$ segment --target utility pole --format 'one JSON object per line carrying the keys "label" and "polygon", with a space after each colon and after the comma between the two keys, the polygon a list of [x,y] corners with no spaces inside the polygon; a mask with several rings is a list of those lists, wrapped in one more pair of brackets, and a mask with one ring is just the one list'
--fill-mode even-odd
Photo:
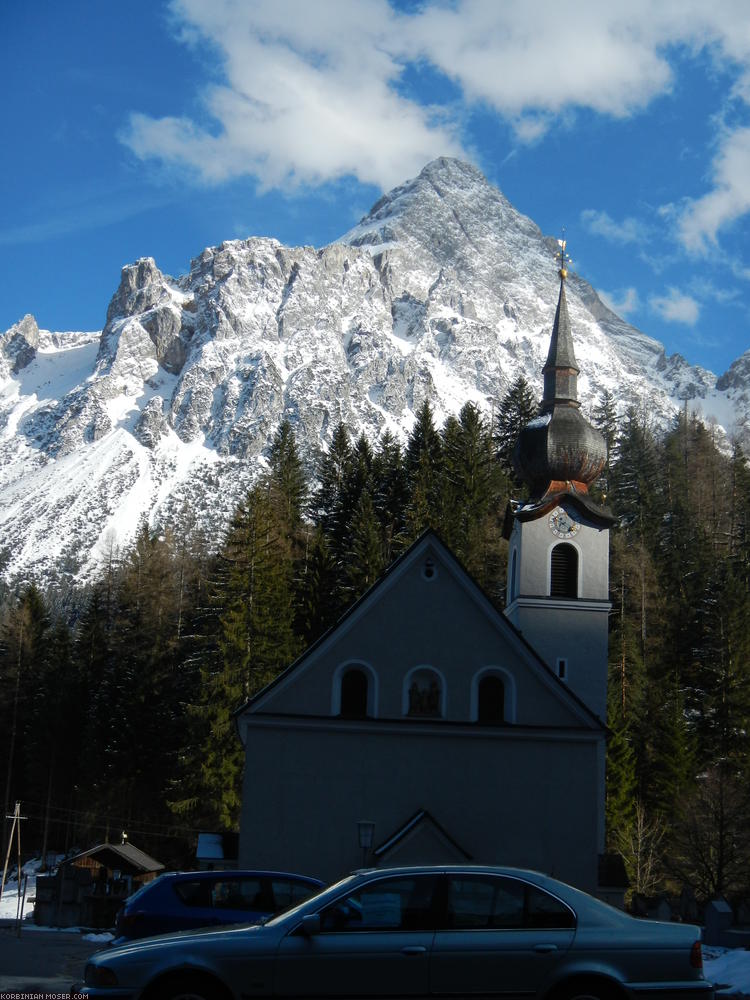
{"label": "utility pole", "polygon": [[17,843],[17,860],[18,890],[19,900],[21,893],[21,848],[20,821],[28,818],[26,816],[22,816],[20,811],[21,807],[20,801],[16,801],[14,811],[12,815],[6,815],[5,819],[12,819],[12,824],[7,849],[0,888],[0,898],[1,900],[5,885],[14,832],[16,833]]}

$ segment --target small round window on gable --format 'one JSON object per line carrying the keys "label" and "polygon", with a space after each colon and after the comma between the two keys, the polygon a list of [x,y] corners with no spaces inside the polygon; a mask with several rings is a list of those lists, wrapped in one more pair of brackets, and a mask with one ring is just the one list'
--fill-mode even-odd
{"label": "small round window on gable", "polygon": [[422,575],[425,580],[431,581],[435,579],[437,575],[437,570],[434,561],[428,557],[423,564]]}

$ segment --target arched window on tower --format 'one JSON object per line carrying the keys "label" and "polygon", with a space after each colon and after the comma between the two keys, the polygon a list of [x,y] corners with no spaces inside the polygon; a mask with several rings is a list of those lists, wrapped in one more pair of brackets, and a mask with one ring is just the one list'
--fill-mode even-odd
{"label": "arched window on tower", "polygon": [[501,725],[505,720],[505,689],[502,679],[494,674],[487,674],[479,680],[478,690],[477,713],[477,723],[484,725]]}
{"label": "arched window on tower", "polygon": [[368,714],[368,677],[362,669],[352,668],[346,671],[341,680],[341,716],[347,718],[366,718]]}
{"label": "arched window on tower", "polygon": [[562,543],[553,547],[551,555],[550,580],[550,596],[564,598],[578,598],[578,553],[576,547],[568,543]]}

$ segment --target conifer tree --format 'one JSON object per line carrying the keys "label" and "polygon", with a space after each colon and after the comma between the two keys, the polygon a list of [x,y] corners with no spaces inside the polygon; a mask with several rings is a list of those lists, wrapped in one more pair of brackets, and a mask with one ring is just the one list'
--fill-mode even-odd
{"label": "conifer tree", "polygon": [[519,433],[538,413],[538,404],[533,389],[523,375],[517,375],[499,405],[494,432],[497,454],[501,467],[508,477],[519,487],[522,483],[517,478],[513,467],[512,456]]}
{"label": "conifer tree", "polygon": [[443,429],[442,495],[444,507],[441,529],[448,543],[471,571],[483,579],[488,569],[493,576],[499,573],[499,517],[504,509],[507,491],[507,481],[495,456],[491,434],[477,407],[468,402],[462,409],[457,420],[449,418]]}
{"label": "conifer tree", "polygon": [[386,430],[382,435],[373,459],[372,471],[373,493],[373,505],[381,526],[384,558],[386,565],[393,560],[404,530],[404,513],[407,505],[408,487],[407,475],[401,447],[391,432]]}
{"label": "conifer tree", "polygon": [[611,499],[616,512],[630,533],[639,540],[655,537],[660,527],[662,510],[659,489],[660,482],[657,443],[652,430],[645,419],[634,406],[627,409],[620,427],[617,442],[617,458],[611,469]]}
{"label": "conifer tree", "polygon": [[293,559],[285,523],[272,499],[272,483],[261,480],[236,511],[220,554],[214,596],[217,632],[215,644],[206,642],[200,665],[201,686],[190,715],[203,717],[203,727],[198,745],[188,752],[182,773],[192,772],[196,777],[185,782],[174,798],[174,810],[226,830],[235,828],[239,816],[243,754],[234,729],[233,712],[293,661],[301,646],[294,630]]}
{"label": "conifer tree", "polygon": [[440,436],[434,424],[433,410],[426,399],[419,411],[407,443],[405,459],[409,496],[406,509],[404,541],[407,545],[417,538],[426,528],[439,526],[441,509],[440,480],[442,453]]}
{"label": "conifer tree", "polygon": [[8,815],[13,800],[23,798],[22,792],[29,780],[29,768],[32,762],[24,750],[25,737],[33,730],[34,709],[44,661],[45,641],[49,625],[49,616],[45,601],[37,587],[32,584],[7,608],[0,638],[0,726],[5,772],[0,778],[4,783],[4,815]]}
{"label": "conifer tree", "polygon": [[348,430],[341,422],[334,431],[330,447],[323,456],[317,472],[318,487],[314,494],[311,506],[311,512],[315,521],[323,530],[334,545],[338,545],[344,534],[343,515],[343,492],[347,467],[351,454],[351,447]]}
{"label": "conifer tree", "polygon": [[275,494],[281,507],[281,513],[289,527],[290,534],[299,528],[308,499],[308,483],[291,424],[285,418],[280,424],[272,442],[269,457],[270,480],[273,484]]}
{"label": "conifer tree", "polygon": [[618,424],[616,402],[614,395],[609,389],[604,389],[601,394],[597,403],[592,412],[592,423],[600,432],[604,438],[606,447],[606,460],[604,468],[598,480],[591,488],[592,494],[603,503],[607,502],[610,491],[611,468],[615,460],[615,452],[618,435]]}
{"label": "conifer tree", "polygon": [[607,748],[606,779],[606,836],[608,850],[616,851],[623,838],[630,835],[635,821],[635,811],[637,787],[636,764],[636,756],[633,747],[633,738],[615,694],[614,698],[610,696],[609,720],[610,736]]}
{"label": "conifer tree", "polygon": [[331,553],[325,533],[318,526],[312,535],[306,574],[302,591],[302,634],[305,645],[309,645],[322,635],[338,618],[345,608],[340,569]]}
{"label": "conifer tree", "polygon": [[347,579],[352,598],[358,597],[377,580],[384,568],[384,560],[381,530],[369,492],[366,488],[360,495],[352,522],[352,539],[350,557],[348,561]]}

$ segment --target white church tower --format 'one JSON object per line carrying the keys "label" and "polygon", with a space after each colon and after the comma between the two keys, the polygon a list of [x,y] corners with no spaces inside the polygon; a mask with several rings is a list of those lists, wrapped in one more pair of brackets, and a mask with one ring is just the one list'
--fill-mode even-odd
{"label": "white church tower", "polygon": [[602,435],[583,418],[577,396],[578,368],[575,357],[565,294],[566,260],[564,241],[560,254],[560,291],[548,357],[543,369],[544,393],[539,416],[530,422],[520,434],[513,457],[516,470],[529,487],[530,496],[527,502],[512,504],[506,523],[506,535],[509,539],[506,616],[519,629],[557,675],[604,722],[607,714],[607,697],[609,530],[616,519],[588,495],[589,486],[601,472],[606,460],[606,446]]}

